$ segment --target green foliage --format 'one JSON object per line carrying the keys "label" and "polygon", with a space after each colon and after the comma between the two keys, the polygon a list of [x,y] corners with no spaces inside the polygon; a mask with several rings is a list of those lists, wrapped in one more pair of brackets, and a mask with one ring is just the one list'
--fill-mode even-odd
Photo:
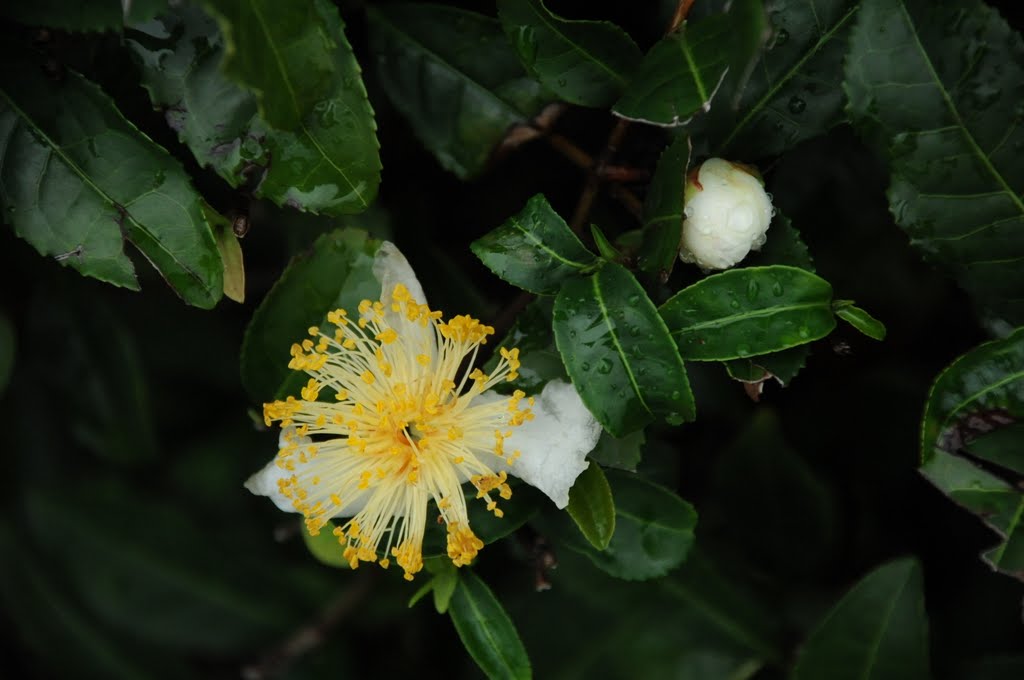
{"label": "green foliage", "polygon": [[[40,252],[93,277],[127,288],[138,289],[134,266],[123,250],[126,239],[139,249],[187,303],[211,309],[222,295],[222,264],[198,195],[179,164],[121,116],[111,100],[94,84],[74,73],[58,84],[47,80],[35,63],[18,62],[0,74],[0,141],[6,152],[0,170],[0,197],[18,234]],[[65,196],[77,199],[66,203]]]}
{"label": "green foliage", "polygon": [[564,282],[556,298],[553,311],[554,332],[557,345],[568,373],[587,407],[611,434],[621,437],[660,417],[674,425],[694,418],[695,408],[685,369],[670,335],[653,304],[635,278],[620,265],[609,263],[592,276],[570,279]]}
{"label": "green foliage", "polygon": [[611,106],[625,88],[642,57],[640,50],[627,33],[612,23],[596,21],[571,21],[555,15],[546,8],[541,0],[498,0],[498,14],[506,34],[527,71],[536,77],[543,86],[567,102],[592,107]]}
{"label": "green foliage", "polygon": [[524,648],[510,619],[487,585],[470,570],[461,574],[452,597],[448,611],[466,649],[488,677],[494,679],[501,678],[524,679],[532,677],[530,665]]}
{"label": "green foliage", "polygon": [[324,322],[329,311],[339,308],[355,311],[361,299],[379,299],[381,285],[372,275],[373,255],[380,245],[358,230],[344,230],[325,234],[314,243],[310,251],[293,259],[254,314],[246,331],[241,353],[241,373],[243,383],[256,400],[265,400],[297,393],[298,387],[306,382],[304,374],[289,370],[287,348],[309,336],[306,329]]}
{"label": "green foliage", "polygon": [[660,307],[659,311],[685,359],[706,361],[742,358],[786,349],[824,337],[835,327],[831,308],[832,288],[826,281],[802,269],[779,265],[767,267],[735,269],[710,276],[679,292]]}
{"label": "green foliage", "polygon": [[527,77],[514,51],[505,39],[499,22],[482,15],[442,5],[395,3],[368,8],[371,46],[376,58],[381,84],[394,104],[406,117],[423,144],[436,156],[441,165],[463,179],[476,175],[483,170],[492,151],[501,141],[509,127],[526,122],[539,112],[549,97],[538,83]]}
{"label": "green foliage", "polygon": [[885,326],[867,312],[848,301],[834,301],[833,306],[835,315],[849,324],[865,335],[879,341],[884,340],[886,333]]}
{"label": "green foliage", "polygon": [[1024,322],[1024,284],[1018,274],[1024,253],[1018,234],[1024,222],[1024,169],[1019,161],[1024,129],[1020,124],[1020,103],[1024,98],[1024,68],[1021,63],[1024,44],[995,11],[974,0],[951,2],[936,10],[931,3],[908,0],[889,2],[867,0],[852,38],[845,76],[850,115],[887,151],[892,177],[888,194],[892,215],[926,257],[948,269],[964,289],[995,314],[1013,324]]}
{"label": "green foliage", "polygon": [[576,274],[584,273],[595,265],[597,260],[583,245],[562,219],[552,208],[543,195],[536,195],[529,201],[520,213],[472,244],[473,251],[481,261],[497,275],[512,284],[534,293],[553,294],[557,292],[561,283]]}
{"label": "green foliage", "polygon": [[[1024,417],[1024,329],[1017,329],[1008,337],[983,344],[959,358],[938,376],[928,397],[922,426],[921,443],[922,474],[953,500],[982,519],[1000,535],[1001,542],[982,557],[995,568],[1019,578],[1024,577],[1024,526],[1020,523],[1024,510],[1024,492],[1010,481],[1007,471],[1019,476],[1022,467],[1013,452],[1020,452],[1024,440],[1020,427],[1006,427],[1010,423]],[[996,465],[994,469],[981,468],[962,455],[965,446],[975,455]]]}
{"label": "green foliage", "polygon": [[839,680],[850,678],[877,680],[890,679],[929,679],[928,628],[924,607],[923,580],[920,565],[914,559],[904,558],[880,567],[866,576],[829,611],[817,628],[811,632],[799,656],[791,677],[795,680],[827,677]]}
{"label": "green foliage", "polygon": [[638,257],[638,267],[648,273],[664,272],[667,279],[678,256],[684,218],[684,205],[683,194],[691,153],[691,143],[688,137],[680,136],[661,153],[643,207],[644,228],[642,245]]}
{"label": "green foliage", "polygon": [[591,464],[577,479],[570,492],[569,503],[566,509],[579,528],[581,532],[594,548],[605,551],[615,531],[615,513],[614,502],[609,484],[599,465]]}

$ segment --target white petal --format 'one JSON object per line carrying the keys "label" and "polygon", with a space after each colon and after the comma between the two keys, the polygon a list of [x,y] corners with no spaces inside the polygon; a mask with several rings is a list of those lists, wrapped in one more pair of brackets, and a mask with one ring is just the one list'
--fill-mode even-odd
{"label": "white petal", "polygon": [[534,419],[512,429],[513,435],[504,442],[506,451],[518,450],[522,453],[509,469],[511,473],[542,491],[560,508],[567,507],[569,490],[577,478],[590,464],[584,459],[597,443],[602,428],[583,403],[574,386],[563,381],[551,381],[544,388],[532,408]]}
{"label": "white petal", "polygon": [[[314,476],[318,466],[327,462],[329,458],[325,456],[316,458],[300,466],[294,472],[283,469],[276,464],[276,458],[272,460],[259,471],[248,478],[243,486],[253,494],[269,497],[279,509],[288,512],[297,512],[293,505],[292,499],[285,496],[280,490],[279,481],[297,474],[306,477]],[[346,517],[355,515],[363,509],[369,500],[370,492],[365,492],[354,497],[350,496],[345,504],[333,517]],[[279,447],[284,447],[288,441],[287,436],[301,445],[308,445],[312,440],[308,437],[295,438],[293,434],[295,427],[282,428],[279,438]]]}
{"label": "white petal", "polygon": [[382,288],[381,301],[387,306],[391,301],[391,295],[396,284],[400,283],[405,285],[414,300],[420,304],[427,304],[424,292],[413,270],[407,260],[394,244],[388,241],[384,241],[376,253],[373,268],[374,277],[381,283]]}

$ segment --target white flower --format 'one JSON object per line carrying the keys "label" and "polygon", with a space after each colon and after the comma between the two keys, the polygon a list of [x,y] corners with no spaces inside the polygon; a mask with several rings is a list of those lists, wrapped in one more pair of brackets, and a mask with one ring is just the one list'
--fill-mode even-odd
{"label": "white flower", "polygon": [[403,255],[391,243],[383,243],[376,256],[373,275],[383,284],[380,301],[363,300],[355,320],[342,309],[328,313],[329,328],[309,328],[310,338],[292,346],[290,368],[302,370],[311,376],[300,397],[264,404],[265,421],[281,423],[278,457],[245,483],[254,494],[267,495],[283,510],[303,513],[309,533],[317,534],[334,516],[350,518],[333,529],[353,569],[362,561],[375,561],[387,568],[393,556],[409,580],[422,568],[422,543],[431,499],[448,530],[448,555],[458,567],[469,563],[483,545],[470,526],[462,484],[468,481],[495,515],[503,516],[497,500],[512,497],[507,477],[511,473],[543,491],[561,508],[568,504],[568,490],[588,464],[584,458],[597,442],[601,429],[570,384],[550,382],[536,400],[517,390],[510,398],[488,390],[499,383],[517,378],[519,350],[500,348],[500,361],[490,376],[473,367],[479,348],[495,330],[465,315],[443,321],[441,312],[428,309],[419,283]]}
{"label": "white flower", "polygon": [[679,255],[682,261],[695,263],[703,269],[726,269],[738,263],[752,250],[759,250],[766,240],[765,234],[774,214],[770,198],[765,191],[760,180],[742,165],[712,157],[688,176],[684,196],[685,202],[683,227]]}

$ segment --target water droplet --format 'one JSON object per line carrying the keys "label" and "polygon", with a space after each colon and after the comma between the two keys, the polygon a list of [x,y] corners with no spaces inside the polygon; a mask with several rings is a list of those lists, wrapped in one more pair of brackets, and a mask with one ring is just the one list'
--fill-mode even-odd
{"label": "water droplet", "polygon": [[798,331],[800,338],[805,339],[809,337],[810,333],[809,329],[805,326],[801,326]]}
{"label": "water droplet", "polygon": [[747,291],[748,299],[755,300],[759,293],[760,289],[760,285],[756,279],[752,279],[748,282]]}
{"label": "water droplet", "polygon": [[557,84],[561,87],[566,87],[567,83],[566,79],[562,78],[561,78],[557,80]]}
{"label": "water droplet", "polygon": [[747,357],[750,353],[750,348],[747,344],[742,344],[737,346],[736,350],[737,354],[741,357]]}
{"label": "water droplet", "polygon": [[601,374],[606,375],[610,373],[613,367],[612,361],[607,358],[602,358],[598,364],[597,368],[597,372]]}
{"label": "water droplet", "polygon": [[665,416],[665,421],[667,424],[675,426],[680,425],[685,421],[684,417],[681,414],[673,412]]}
{"label": "water droplet", "polygon": [[789,35],[788,31],[783,28],[778,30],[775,36],[775,39],[773,43],[772,47],[783,45],[788,41]]}
{"label": "water droplet", "polygon": [[730,301],[730,305],[733,309],[737,309],[741,306],[738,300],[734,299]]}
{"label": "water droplet", "polygon": [[802,99],[798,97],[794,96],[789,99],[788,106],[789,111],[793,114],[800,114],[805,110],[806,106],[806,102]]}
{"label": "water droplet", "polygon": [[784,289],[781,283],[777,281],[773,284],[772,289],[772,293],[777,297],[783,295]]}
{"label": "water droplet", "polygon": [[569,334],[570,339],[575,339],[577,336],[577,334],[575,330],[571,330],[570,329]]}
{"label": "water droplet", "polygon": [[580,365],[581,370],[585,371],[589,371],[591,367],[589,363],[587,362],[582,362]]}
{"label": "water droplet", "polygon": [[637,295],[633,295],[628,298],[628,302],[630,306],[635,306],[639,303],[640,299],[641,298]]}

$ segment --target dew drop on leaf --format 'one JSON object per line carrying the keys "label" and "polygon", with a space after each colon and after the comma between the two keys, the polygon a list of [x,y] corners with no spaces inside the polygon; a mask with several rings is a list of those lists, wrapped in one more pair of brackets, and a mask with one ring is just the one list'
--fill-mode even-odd
{"label": "dew drop on leaf", "polygon": [[789,99],[788,107],[789,111],[793,114],[799,114],[803,112],[806,107],[806,102],[802,99],[798,97],[794,96]]}
{"label": "dew drop on leaf", "polygon": [[782,295],[784,291],[782,284],[780,282],[776,282],[772,287],[772,291],[774,295],[778,297]]}
{"label": "dew drop on leaf", "polygon": [[752,300],[756,299],[759,293],[760,289],[760,285],[755,279],[751,279],[748,284],[747,289],[747,293],[748,297]]}
{"label": "dew drop on leaf", "polygon": [[607,358],[602,358],[598,364],[597,368],[597,372],[601,374],[606,375],[610,373],[613,367],[612,361]]}

